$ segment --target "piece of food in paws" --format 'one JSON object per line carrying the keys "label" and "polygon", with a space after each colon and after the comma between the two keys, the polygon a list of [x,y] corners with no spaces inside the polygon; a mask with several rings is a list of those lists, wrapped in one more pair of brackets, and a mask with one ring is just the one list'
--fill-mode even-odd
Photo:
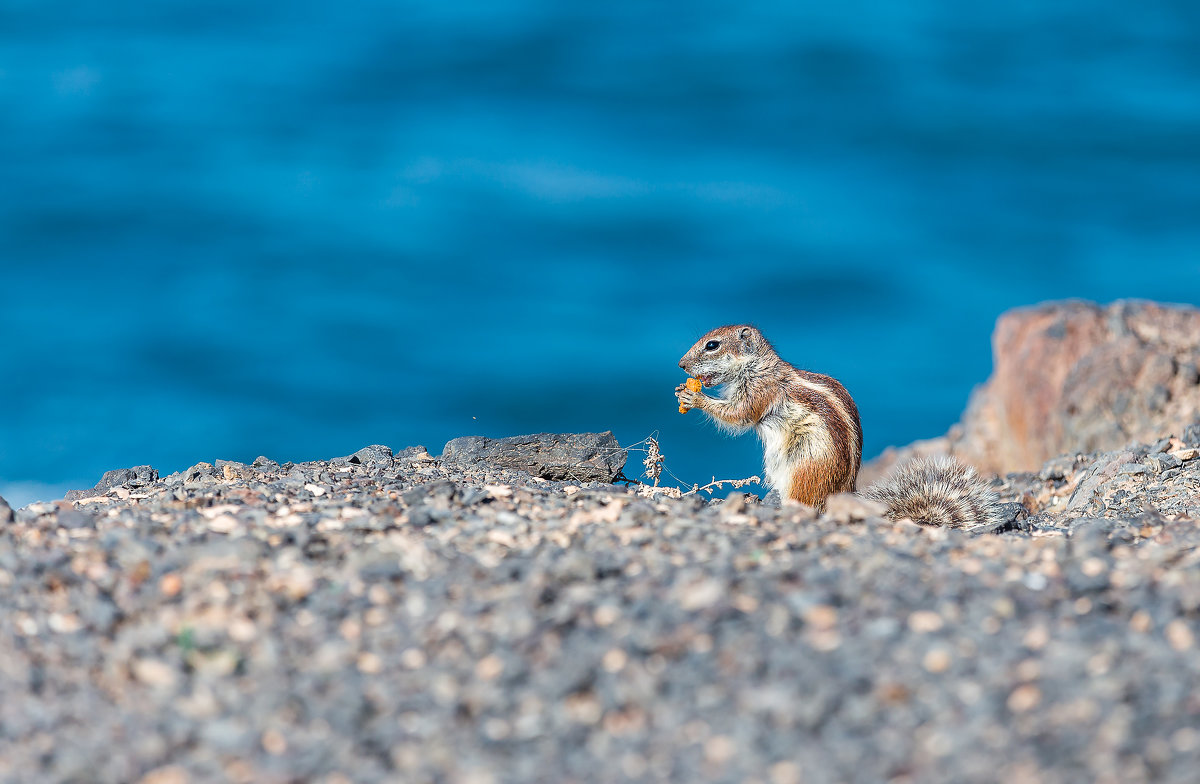
{"label": "piece of food in paws", "polygon": [[[699,379],[689,377],[685,383],[687,390],[694,392],[699,392],[703,386]],[[689,409],[681,404],[678,411],[681,413],[686,413]]]}

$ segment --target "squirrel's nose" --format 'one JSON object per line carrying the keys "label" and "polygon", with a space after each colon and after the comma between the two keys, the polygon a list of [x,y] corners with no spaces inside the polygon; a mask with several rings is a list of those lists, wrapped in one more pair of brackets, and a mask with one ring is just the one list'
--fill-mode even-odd
{"label": "squirrel's nose", "polygon": [[685,367],[686,361],[685,359],[681,359],[679,363],[679,367],[682,369],[686,368]]}

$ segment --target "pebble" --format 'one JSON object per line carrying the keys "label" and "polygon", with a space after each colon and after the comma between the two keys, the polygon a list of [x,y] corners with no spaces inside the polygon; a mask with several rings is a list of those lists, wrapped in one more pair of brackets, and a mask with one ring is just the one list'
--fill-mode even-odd
{"label": "pebble", "polygon": [[131,668],[134,676],[141,682],[150,686],[161,688],[170,688],[175,684],[177,677],[175,669],[160,660],[144,658],[138,658],[132,663]]}
{"label": "pebble", "polygon": [[605,670],[611,673],[616,673],[624,669],[628,661],[628,656],[625,651],[619,648],[613,648],[603,655],[602,665]]}
{"label": "pebble", "polygon": [[238,528],[238,522],[236,518],[227,514],[216,517],[208,522],[208,529],[213,532],[225,534],[231,533]]}
{"label": "pebble", "polygon": [[935,648],[926,653],[923,659],[923,665],[924,669],[931,673],[938,674],[946,672],[950,667],[954,659],[949,652],[943,648]]}
{"label": "pebble", "polygon": [[1022,684],[1012,691],[1006,703],[1008,708],[1015,713],[1024,713],[1033,709],[1039,704],[1042,696],[1040,690],[1032,684]]}
{"label": "pebble", "polygon": [[935,612],[922,610],[910,614],[908,620],[908,625],[911,630],[918,633],[929,633],[938,631],[943,627],[944,623],[943,618]]}
{"label": "pebble", "polygon": [[1165,627],[1165,633],[1168,641],[1172,648],[1177,651],[1185,651],[1191,649],[1194,645],[1195,638],[1193,633],[1185,621],[1181,620],[1173,620]]}
{"label": "pebble", "polygon": [[175,765],[167,765],[150,771],[137,780],[138,784],[188,784],[191,780],[185,768]]}
{"label": "pebble", "polygon": [[183,583],[182,579],[179,574],[172,572],[164,575],[160,578],[159,585],[160,593],[165,597],[170,598],[178,595],[182,589]]}
{"label": "pebble", "polygon": [[504,663],[497,655],[488,655],[479,661],[475,668],[475,674],[477,678],[483,681],[490,681],[495,679],[503,673],[504,669]]}

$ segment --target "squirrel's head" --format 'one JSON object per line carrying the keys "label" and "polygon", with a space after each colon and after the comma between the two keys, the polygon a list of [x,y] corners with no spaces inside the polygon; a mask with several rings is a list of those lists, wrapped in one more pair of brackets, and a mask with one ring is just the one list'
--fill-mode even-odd
{"label": "squirrel's head", "polygon": [[699,339],[679,362],[679,366],[688,374],[699,379],[706,386],[727,383],[754,364],[756,360],[773,351],[759,330],[751,325],[733,325],[720,327],[709,332]]}

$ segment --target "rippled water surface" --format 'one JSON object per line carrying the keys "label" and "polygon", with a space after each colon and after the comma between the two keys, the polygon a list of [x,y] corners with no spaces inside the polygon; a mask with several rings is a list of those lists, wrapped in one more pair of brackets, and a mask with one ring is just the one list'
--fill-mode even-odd
{"label": "rippled water surface", "polygon": [[453,435],[611,429],[627,444],[659,431],[668,467],[688,482],[757,472],[759,448],[750,435],[732,441],[674,405],[678,358],[699,334],[723,322],[754,321],[793,363],[840,377],[860,403],[868,452],[943,432],[990,369],[989,332],[1003,309],[1056,297],[1200,299],[1200,6],[1182,2],[1118,8],[1082,2],[977,7],[936,3],[690,4],[682,17],[649,3],[579,4],[501,2],[436,4],[154,3],[6,3],[0,7],[0,491],[17,504],[94,482],[105,469],[149,462],[165,473],[205,459],[311,459],[346,454],[368,443],[424,444],[436,452]]}

